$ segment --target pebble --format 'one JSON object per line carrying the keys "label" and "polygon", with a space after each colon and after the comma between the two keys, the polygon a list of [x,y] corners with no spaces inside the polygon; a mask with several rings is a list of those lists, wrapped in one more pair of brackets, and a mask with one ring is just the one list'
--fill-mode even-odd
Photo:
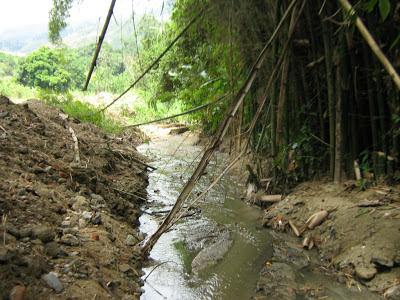
{"label": "pebble", "polygon": [[387,299],[391,299],[395,300],[396,299],[400,299],[400,285],[396,285],[391,287],[384,293],[384,298]]}
{"label": "pebble", "polygon": [[134,246],[137,242],[137,240],[134,236],[129,234],[126,239],[125,244],[126,242],[126,245],[130,246]]}
{"label": "pebble", "polygon": [[94,214],[96,215],[92,216],[91,221],[92,224],[96,225],[100,225],[102,222],[101,215],[100,213],[96,213]]}
{"label": "pebble", "polygon": [[87,222],[83,219],[81,219],[83,218],[79,219],[78,224],[79,228],[81,228],[81,229],[86,227]]}
{"label": "pebble", "polygon": [[61,223],[61,227],[66,228],[66,227],[70,227],[71,226],[71,222],[72,221],[66,220]]}
{"label": "pebble", "polygon": [[373,278],[376,274],[377,273],[377,269],[375,267],[371,266],[356,266],[355,268],[355,272],[358,277],[362,279],[368,280]]}
{"label": "pebble", "polygon": [[88,211],[84,211],[82,214],[82,218],[88,222],[89,222],[92,217],[92,213]]}
{"label": "pebble", "polygon": [[62,284],[55,273],[53,272],[51,272],[47,274],[42,276],[42,278],[50,288],[54,289],[57,293],[59,293],[63,290],[63,286]]}
{"label": "pebble", "polygon": [[371,262],[382,266],[388,267],[390,268],[394,266],[394,260],[386,257],[380,256],[374,256],[373,258],[372,256]]}
{"label": "pebble", "polygon": [[9,298],[9,300],[21,300],[25,299],[26,295],[26,287],[22,285],[18,285],[14,286],[10,293]]}
{"label": "pebble", "polygon": [[128,272],[131,268],[128,264],[120,264],[119,266],[119,270],[124,273]]}
{"label": "pebble", "polygon": [[22,239],[28,237],[30,237],[32,234],[32,228],[28,227],[26,227],[19,230],[19,237]]}
{"label": "pebble", "polygon": [[71,246],[78,246],[79,244],[79,239],[75,236],[71,234],[65,234],[67,235],[63,235],[60,242],[66,245]]}
{"label": "pebble", "polygon": [[51,243],[47,243],[44,247],[45,254],[53,258],[57,258],[60,255],[61,251],[60,247],[59,247],[58,243],[54,242],[49,242]]}
{"label": "pebble", "polygon": [[39,239],[44,243],[50,242],[54,240],[55,236],[55,234],[52,228],[43,226],[38,226],[32,229],[32,237],[35,238]]}

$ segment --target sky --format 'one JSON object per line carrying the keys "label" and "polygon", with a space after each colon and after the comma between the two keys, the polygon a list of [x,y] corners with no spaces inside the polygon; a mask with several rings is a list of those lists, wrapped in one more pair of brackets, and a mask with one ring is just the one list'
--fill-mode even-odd
{"label": "sky", "polygon": [[[52,0],[0,0],[0,34],[9,31],[28,26],[47,24],[48,20],[48,13],[52,5]],[[103,21],[107,14],[110,3],[110,0],[77,0],[71,11],[71,17],[68,22],[71,24],[77,24],[88,21],[98,20],[100,16]],[[119,21],[122,18],[126,18],[131,15],[132,9],[132,1],[134,6],[135,14],[141,15],[145,13],[149,13],[153,12],[156,15],[160,16],[164,0],[117,0],[115,5],[114,14]]]}

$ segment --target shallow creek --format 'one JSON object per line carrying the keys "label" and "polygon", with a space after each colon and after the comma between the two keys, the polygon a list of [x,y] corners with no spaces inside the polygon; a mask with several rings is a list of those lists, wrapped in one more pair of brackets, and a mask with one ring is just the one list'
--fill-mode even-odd
{"label": "shallow creek", "polygon": [[[254,295],[262,266],[273,256],[272,238],[267,230],[259,228],[262,210],[248,205],[240,199],[245,189],[237,176],[227,175],[208,195],[202,202],[194,204],[195,209],[189,210],[191,216],[183,218],[179,223],[161,237],[150,253],[151,264],[144,268],[144,292],[140,299],[248,299]],[[149,125],[145,130],[152,139],[150,143],[141,145],[138,149],[141,153],[152,159],[151,164],[158,169],[149,174],[148,203],[143,208],[144,212],[140,220],[142,232],[150,236],[156,229],[168,210],[172,207],[184,184],[190,176],[201,156],[202,147],[196,145],[197,137],[189,132],[182,135],[168,135],[169,129]],[[319,274],[299,272],[295,274],[306,287],[316,283],[316,287],[326,290],[329,297],[323,299],[364,299],[369,293],[350,290],[343,284],[339,285],[330,277]],[[194,194],[204,189],[213,177],[219,174],[226,158],[219,152],[215,160],[210,163],[206,174],[196,187]],[[219,244],[200,258],[196,256],[201,250],[215,244]],[[194,257],[200,267],[191,267]],[[296,297],[301,300],[310,298]],[[376,299],[368,296],[367,299]]]}

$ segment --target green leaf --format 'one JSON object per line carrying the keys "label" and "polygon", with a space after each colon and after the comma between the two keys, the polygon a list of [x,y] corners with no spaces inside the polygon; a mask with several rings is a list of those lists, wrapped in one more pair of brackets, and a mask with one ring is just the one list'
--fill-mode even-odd
{"label": "green leaf", "polygon": [[370,0],[365,4],[365,8],[368,13],[371,13],[374,9],[375,8],[377,3],[378,3],[378,0]]}
{"label": "green leaf", "polygon": [[390,50],[391,50],[399,43],[400,39],[400,32],[398,35],[391,45],[389,49]]}
{"label": "green leaf", "polygon": [[382,20],[383,21],[385,21],[388,16],[390,12],[391,7],[390,0],[379,0],[379,8]]}

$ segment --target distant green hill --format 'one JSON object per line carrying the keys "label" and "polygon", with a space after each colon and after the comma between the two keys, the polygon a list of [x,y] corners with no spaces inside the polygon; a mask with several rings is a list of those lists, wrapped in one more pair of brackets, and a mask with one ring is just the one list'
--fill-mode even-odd
{"label": "distant green hill", "polygon": [[[47,25],[43,24],[44,25],[27,26],[4,32],[0,36],[0,51],[8,52],[16,54],[27,54],[49,43],[48,38]],[[70,26],[64,31],[62,35],[64,43],[68,46],[75,48],[87,45],[96,42],[97,37],[100,32],[103,25],[96,22],[86,22],[78,25]],[[121,23],[116,24],[113,19],[106,36],[106,41],[114,47],[119,49],[121,46]],[[122,22],[122,36],[124,40],[128,38],[132,34],[133,30],[132,22],[129,19]]]}

